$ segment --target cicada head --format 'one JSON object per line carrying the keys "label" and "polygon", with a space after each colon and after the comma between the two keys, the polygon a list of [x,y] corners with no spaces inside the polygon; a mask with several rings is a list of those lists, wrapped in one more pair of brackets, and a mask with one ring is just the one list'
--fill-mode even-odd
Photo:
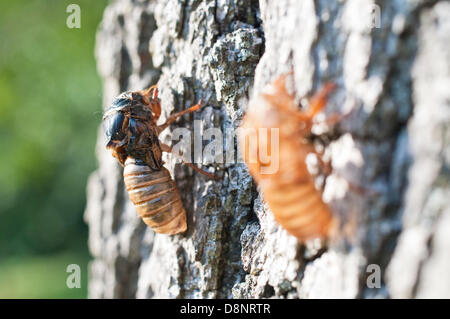
{"label": "cicada head", "polygon": [[[122,165],[128,156],[130,151],[129,146],[130,138],[136,139],[135,133],[132,129],[136,127],[136,123],[149,123],[155,125],[161,112],[160,101],[157,95],[158,93],[156,86],[153,86],[146,91],[130,91],[124,92],[114,99],[111,105],[105,112],[103,116],[103,125],[106,142],[106,148],[112,150],[112,155],[117,158]],[[131,128],[131,123],[134,123]]]}
{"label": "cicada head", "polygon": [[108,108],[104,114],[103,119],[103,127],[106,140],[106,149],[116,149],[120,147],[123,147],[126,143],[128,120],[126,114],[130,112],[131,102],[130,93],[126,92],[127,93],[123,93],[113,101],[112,105]]}
{"label": "cicada head", "polygon": [[123,145],[126,137],[126,133],[123,126],[125,118],[124,114],[121,112],[115,112],[105,118],[103,123],[104,131],[106,139],[106,148],[112,148]]}

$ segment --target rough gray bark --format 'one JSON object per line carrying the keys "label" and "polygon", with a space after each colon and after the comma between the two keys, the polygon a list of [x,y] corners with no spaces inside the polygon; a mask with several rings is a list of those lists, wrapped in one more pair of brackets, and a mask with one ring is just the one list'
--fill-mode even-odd
{"label": "rough gray bark", "polygon": [[[450,223],[449,197],[450,91],[450,3],[443,1],[398,0],[394,1],[259,0],[193,0],[141,1],[122,0],[112,2],[106,10],[97,38],[98,69],[104,83],[104,108],[120,91],[141,89],[158,81],[162,100],[163,117],[203,99],[206,105],[201,111],[178,122],[164,133],[163,140],[171,144],[170,133],[176,126],[192,127],[192,119],[200,119],[202,131],[210,127],[236,128],[247,106],[248,98],[280,74],[294,70],[291,87],[298,98],[314,92],[325,81],[332,80],[340,85],[325,114],[348,113],[333,131],[323,126],[327,152],[334,171],[326,180],[324,197],[342,222],[342,235],[328,244],[313,241],[303,246],[276,224],[242,163],[208,165],[224,176],[222,181],[207,180],[167,157],[167,167],[174,175],[188,213],[188,230],[184,235],[170,236],[155,234],[140,221],[124,189],[121,168],[103,146],[103,135],[99,131],[98,148],[99,169],[89,179],[86,219],[90,227],[89,245],[94,259],[90,267],[89,298],[256,298],[267,297],[306,298],[329,297],[450,297],[450,234],[446,230]],[[370,22],[360,17],[374,3],[381,7],[381,28],[368,28]],[[368,288],[368,264],[380,265],[382,279],[380,288]]]}

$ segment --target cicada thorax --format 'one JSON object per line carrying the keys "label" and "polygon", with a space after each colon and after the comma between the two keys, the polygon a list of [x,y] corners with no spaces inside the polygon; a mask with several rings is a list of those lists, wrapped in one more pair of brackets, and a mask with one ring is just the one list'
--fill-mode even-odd
{"label": "cicada thorax", "polygon": [[130,157],[125,161],[124,172],[124,182],[130,198],[140,216],[147,225],[153,228],[155,232],[166,234],[175,234],[184,232],[187,228],[186,217],[186,213],[182,203],[180,195],[175,183],[171,177],[169,171],[162,166],[157,170],[152,170],[149,166]]}
{"label": "cicada thorax", "polygon": [[[271,145],[271,138],[261,139],[258,134],[257,143],[257,161],[250,161],[250,151],[249,140],[244,140],[246,136],[239,136],[242,154],[251,174],[260,187],[264,199],[273,213],[276,221],[291,234],[295,236],[302,241],[317,237],[326,238],[334,224],[334,219],[331,211],[322,198],[322,194],[315,186],[314,179],[307,170],[306,159],[307,155],[312,152],[314,148],[306,138],[312,124],[312,117],[307,116],[305,112],[290,110],[295,101],[292,96],[288,95],[284,87],[284,80],[281,84],[279,79],[261,94],[250,101],[250,105],[241,125],[242,129],[265,128],[267,133],[274,129],[278,129],[278,136],[277,145]],[[267,150],[263,153],[278,156],[279,162],[278,170],[269,174],[264,174],[262,170],[267,163],[262,162],[260,158],[260,148]]]}

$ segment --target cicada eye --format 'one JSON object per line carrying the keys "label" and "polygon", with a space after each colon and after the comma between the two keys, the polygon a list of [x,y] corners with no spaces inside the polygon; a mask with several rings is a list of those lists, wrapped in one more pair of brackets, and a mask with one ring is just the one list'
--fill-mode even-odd
{"label": "cicada eye", "polygon": [[105,119],[103,124],[104,126],[104,130],[105,134],[108,139],[118,141],[123,139],[125,135],[125,132],[123,132],[122,128],[124,120],[124,114],[120,112],[116,112],[109,116]]}

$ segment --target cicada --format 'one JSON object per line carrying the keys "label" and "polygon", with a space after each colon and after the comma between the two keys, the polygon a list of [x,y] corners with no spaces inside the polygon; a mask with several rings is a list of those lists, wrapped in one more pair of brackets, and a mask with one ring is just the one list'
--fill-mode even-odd
{"label": "cicada", "polygon": [[[171,152],[171,147],[161,142],[158,137],[160,133],[178,118],[186,114],[199,110],[202,105],[202,101],[187,109],[171,115],[164,124],[156,125],[161,113],[161,103],[158,97],[158,89],[156,84],[145,91],[124,92],[117,97],[103,115],[104,131],[106,138],[106,148],[112,150],[112,154],[124,168],[123,172],[124,182],[130,198],[142,220],[156,232],[166,234],[177,234],[187,230],[186,213],[177,187],[169,172],[163,165],[162,152]],[[191,163],[185,163],[197,171],[214,179],[214,175],[204,171]]]}
{"label": "cicada", "polygon": [[[251,146],[245,134],[238,135],[242,154],[252,176],[260,187],[264,199],[273,213],[276,221],[290,233],[302,241],[318,237],[323,238],[327,236],[335,221],[328,205],[323,201],[321,192],[316,188],[313,176],[308,171],[306,160],[308,154],[315,153],[314,146],[309,138],[312,129],[314,116],[326,105],[327,97],[336,86],[332,83],[328,83],[316,94],[309,100],[309,108],[301,111],[295,103],[294,95],[289,94],[285,86],[286,75],[282,75],[263,89],[261,94],[252,99],[241,124],[242,132],[251,129],[265,128],[270,135],[271,129],[278,129],[278,148],[271,144],[272,138],[257,139],[257,161],[250,161],[250,150]],[[261,147],[264,151],[278,149],[279,163],[279,169],[275,172],[268,174],[264,174],[263,169],[266,164],[259,157]]]}

